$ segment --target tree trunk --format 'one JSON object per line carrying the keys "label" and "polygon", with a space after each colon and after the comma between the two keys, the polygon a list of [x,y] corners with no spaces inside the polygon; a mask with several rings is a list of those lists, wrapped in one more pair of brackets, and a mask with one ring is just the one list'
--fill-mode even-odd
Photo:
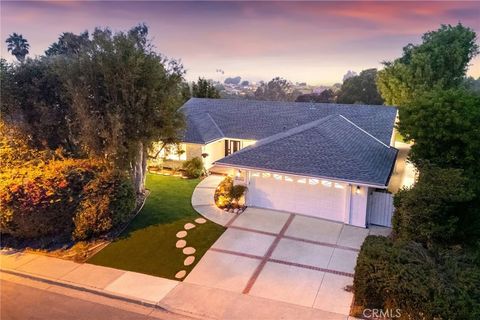
{"label": "tree trunk", "polygon": [[134,188],[137,193],[145,193],[145,183],[147,167],[147,152],[142,142],[139,142],[136,156],[133,164],[132,165],[133,169],[133,173],[132,175]]}

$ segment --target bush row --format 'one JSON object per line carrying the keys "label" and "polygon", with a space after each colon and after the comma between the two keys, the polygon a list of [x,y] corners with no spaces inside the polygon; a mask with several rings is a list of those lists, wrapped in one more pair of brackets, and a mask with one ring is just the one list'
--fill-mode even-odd
{"label": "bush row", "polygon": [[480,272],[477,266],[478,262],[475,256],[459,251],[446,250],[435,256],[419,243],[398,241],[394,242],[388,238],[377,236],[368,236],[363,244],[357,260],[354,279],[355,297],[355,304],[372,309],[400,309],[402,319],[480,319]]}
{"label": "bush row", "polygon": [[115,171],[100,161],[62,158],[31,162],[25,165],[12,166],[1,170],[0,175],[0,232],[19,238],[26,239],[51,236],[70,235],[75,239],[84,239],[101,234],[109,230],[116,224],[123,221],[135,206],[135,196],[131,184],[127,178],[120,173]]}

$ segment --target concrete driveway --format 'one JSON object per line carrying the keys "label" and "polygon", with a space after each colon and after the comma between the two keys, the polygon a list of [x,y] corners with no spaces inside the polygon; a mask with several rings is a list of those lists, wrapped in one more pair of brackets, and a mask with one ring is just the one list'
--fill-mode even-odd
{"label": "concrete driveway", "polygon": [[245,212],[229,222],[227,231],[220,237],[188,276],[184,282],[212,287],[319,309],[348,316],[353,296],[345,288],[353,283],[353,274],[359,249],[370,230],[314,218],[282,212],[256,208],[248,208]]}

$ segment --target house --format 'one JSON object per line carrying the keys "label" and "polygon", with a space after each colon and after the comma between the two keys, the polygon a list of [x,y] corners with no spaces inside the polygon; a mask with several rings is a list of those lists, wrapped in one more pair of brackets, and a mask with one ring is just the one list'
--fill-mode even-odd
{"label": "house", "polygon": [[192,98],[182,108],[187,120],[187,126],[182,146],[185,160],[203,155],[205,167],[213,171],[220,169],[227,170],[235,176],[235,182],[244,184],[248,187],[246,205],[285,211],[337,221],[362,227],[367,225],[367,204],[369,195],[376,190],[386,190],[396,161],[397,151],[393,146],[394,138],[394,125],[397,113],[397,108],[385,106],[329,104]]}

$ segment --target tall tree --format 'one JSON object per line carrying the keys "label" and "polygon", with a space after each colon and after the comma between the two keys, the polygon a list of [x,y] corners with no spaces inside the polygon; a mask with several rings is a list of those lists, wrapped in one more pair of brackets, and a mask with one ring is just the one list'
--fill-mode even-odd
{"label": "tall tree", "polygon": [[359,75],[355,75],[348,78],[344,81],[338,94],[337,101],[338,103],[353,104],[363,104],[376,105],[383,104],[383,100],[378,91],[376,83],[377,69],[372,68],[362,71]]}
{"label": "tall tree", "polygon": [[168,60],[154,51],[148,36],[148,28],[144,25],[140,25],[127,32],[114,33],[108,29],[97,29],[93,32],[91,41],[92,45],[82,49],[75,58],[61,56],[54,60],[59,62],[58,69],[72,106],[72,114],[75,120],[74,131],[84,150],[90,154],[104,157],[112,162],[118,167],[130,171],[137,192],[143,192],[146,173],[147,150],[154,141],[171,141],[179,137],[184,123],[182,114],[179,110],[183,98],[181,93],[184,71],[183,66],[173,60]]}
{"label": "tall tree", "polygon": [[199,78],[197,82],[193,82],[192,85],[192,97],[201,98],[216,98],[214,99],[220,98],[220,94],[211,80],[208,80],[203,78]]}
{"label": "tall tree", "polygon": [[295,91],[290,81],[279,77],[276,77],[267,83],[263,82],[261,84],[257,89],[254,94],[255,99],[259,100],[280,101],[294,101],[300,94],[301,92]]}
{"label": "tall tree", "polygon": [[68,32],[62,33],[57,42],[53,43],[45,52],[45,56],[61,55],[65,55],[78,54],[81,49],[89,45],[90,43],[89,35],[87,31],[86,31],[78,35]]}
{"label": "tall tree", "polygon": [[75,150],[69,128],[72,119],[69,115],[69,104],[61,81],[51,60],[43,58],[29,59],[20,65],[3,65],[2,70],[2,79],[7,79],[1,83],[2,101],[2,114],[6,120],[15,122],[29,135],[34,147],[54,149],[61,147],[69,151]]}
{"label": "tall tree", "polygon": [[410,44],[403,48],[403,56],[391,62],[384,62],[385,68],[379,72],[377,84],[382,96],[387,104],[402,106],[421,92],[435,88],[446,89],[458,86],[464,79],[469,62],[478,52],[478,46],[476,42],[476,35],[473,30],[459,23],[455,26],[447,25],[442,25],[438,30],[425,33],[422,38],[423,42],[419,45]]}
{"label": "tall tree", "polygon": [[21,34],[13,33],[6,40],[7,46],[7,50],[11,52],[16,58],[18,61],[22,62],[24,61],[26,56],[29,52],[30,44],[29,46],[28,42]]}

